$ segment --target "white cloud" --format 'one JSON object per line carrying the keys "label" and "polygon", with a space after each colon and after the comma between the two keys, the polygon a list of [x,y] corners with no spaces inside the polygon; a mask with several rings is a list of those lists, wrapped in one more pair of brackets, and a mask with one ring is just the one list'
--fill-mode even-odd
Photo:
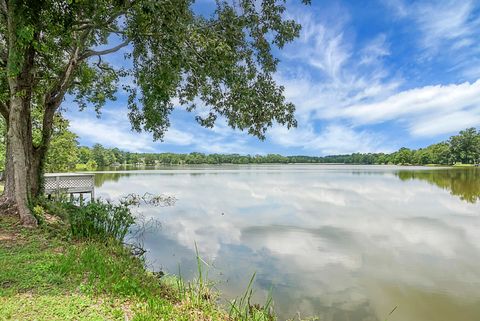
{"label": "white cloud", "polygon": [[181,146],[190,145],[194,142],[194,138],[193,134],[187,132],[181,131],[175,128],[169,128],[165,135],[164,140],[165,143],[170,144],[180,145]]}
{"label": "white cloud", "polygon": [[390,51],[387,42],[387,38],[385,34],[380,34],[369,42],[362,50],[362,56],[359,64],[364,64],[368,65],[374,63],[379,63],[381,60],[383,58],[390,55]]}
{"label": "white cloud", "polygon": [[323,155],[342,154],[357,152],[368,152],[387,151],[382,146],[384,140],[377,134],[370,133],[366,131],[356,131],[352,128],[339,125],[329,125],[318,134],[311,126],[301,127],[290,131],[283,127],[276,127],[271,130],[271,138],[274,142],[283,146],[292,147],[300,147],[306,150],[316,151]]}
{"label": "white cloud", "polygon": [[[341,18],[332,25],[328,25],[314,16],[303,13],[297,18],[303,26],[300,39],[285,51],[287,58],[307,64],[307,68],[298,67],[291,69],[284,67],[277,76],[277,81],[285,86],[285,96],[296,105],[296,112],[299,128],[289,131],[284,128],[276,127],[271,131],[270,136],[275,143],[287,147],[298,147],[323,154],[330,154],[387,150],[380,146],[384,139],[366,131],[356,130],[348,124],[338,125],[338,120],[342,118],[342,111],[349,106],[372,100],[384,99],[395,93],[402,81],[400,77],[391,78],[382,60],[391,53],[386,35],[381,33],[358,48],[354,47],[345,34],[347,19]],[[328,122],[322,131],[316,131],[314,125],[320,119]]]}
{"label": "white cloud", "polygon": [[302,31],[299,39],[285,51],[285,55],[291,59],[297,59],[305,61],[311,66],[321,70],[325,76],[329,77],[329,81],[339,81],[341,77],[342,69],[345,64],[351,56],[351,48],[349,48],[348,42],[344,42],[343,24],[345,23],[344,19],[340,18],[335,25],[328,26],[317,21],[313,15],[303,13],[296,13],[295,20],[299,21],[302,26]]}
{"label": "white cloud", "polygon": [[404,4],[403,0],[384,0],[382,3],[386,5],[387,7],[391,8],[398,17],[403,17],[407,16],[408,12],[408,10],[405,3]]}
{"label": "white cloud", "polygon": [[454,0],[432,1],[424,1],[411,3],[401,0],[389,0],[381,3],[392,9],[396,17],[414,22],[409,27],[412,33],[418,36],[418,44],[423,51],[419,56],[420,60],[429,59],[447,58],[450,62],[455,61],[460,62],[465,61],[469,57],[475,56],[479,51],[478,43],[480,20],[477,13],[478,7],[478,1],[472,0]]}
{"label": "white cloud", "polygon": [[201,126],[195,123],[192,124],[173,119],[172,125],[165,134],[163,142],[160,141],[154,142],[151,133],[138,133],[131,130],[131,126],[127,117],[127,109],[112,106],[103,110],[101,118],[97,118],[88,113],[79,113],[71,112],[67,115],[70,120],[71,130],[81,137],[80,138],[92,143],[99,143],[107,147],[117,147],[125,151],[138,152],[147,152],[167,150],[166,146],[180,146],[189,147],[190,151],[210,153],[235,153],[252,154],[261,153],[261,151],[249,145],[246,134],[234,130],[227,126],[224,119],[219,119],[218,123],[211,129],[201,128]]}
{"label": "white cloud", "polygon": [[[286,49],[285,53],[286,57],[294,62],[295,68],[284,67],[278,75],[276,80],[285,85],[287,98],[296,104],[299,117],[326,118],[330,115],[336,115],[336,111],[348,105],[372,99],[378,99],[393,93],[403,81],[400,76],[391,77],[389,70],[385,67],[383,59],[391,54],[386,34],[380,33],[365,43],[356,46],[352,35],[347,36],[348,24],[348,19],[341,15],[334,23],[329,25],[315,16],[302,12],[293,17],[303,25],[300,39]],[[305,68],[300,63],[308,64]]]}
{"label": "white cloud", "polygon": [[135,152],[146,151],[154,151],[154,144],[151,138],[146,135],[132,133],[131,131],[125,128],[118,127],[117,125],[96,120],[92,118],[74,118],[70,120],[70,126],[71,130],[82,138],[87,139],[95,143],[99,143],[108,147],[117,147],[123,150]]}
{"label": "white cloud", "polygon": [[410,130],[413,136],[434,136],[440,134],[451,133],[455,133],[463,129],[470,127],[477,127],[480,123],[480,105],[475,108],[467,111],[459,111],[431,116],[426,115],[415,123],[411,125]]}
{"label": "white cloud", "polygon": [[138,133],[131,130],[131,125],[127,117],[128,112],[125,108],[114,106],[110,106],[104,109],[100,118],[94,116],[90,113],[86,112],[80,113],[71,111],[68,115],[72,131],[82,138],[94,143],[99,143],[108,147],[117,147],[125,151],[138,152],[146,152],[157,151],[162,144],[171,144],[181,146],[185,146],[193,144],[194,140],[194,136],[191,132],[184,131],[174,127],[169,128],[164,137],[164,142],[154,142],[151,134],[143,132]]}
{"label": "white cloud", "polygon": [[464,1],[440,1],[420,3],[412,7],[411,11],[423,34],[422,42],[426,48],[436,51],[447,42],[453,45],[453,49],[460,49],[471,44],[475,39],[480,20],[472,20],[472,15],[475,8],[475,1],[468,0]]}
{"label": "white cloud", "polygon": [[343,116],[358,124],[374,124],[393,120],[405,122],[412,135],[421,136],[434,135],[454,132],[480,123],[480,79],[473,83],[466,82],[461,84],[427,86],[404,91],[393,95],[379,102],[363,104],[356,104],[349,106],[342,111]]}
{"label": "white cloud", "polygon": [[[272,136],[276,142],[285,146],[294,146],[317,150],[327,153],[334,151],[382,150],[378,139],[372,139],[376,135],[356,129],[361,125],[373,125],[386,122],[394,122],[404,128],[414,137],[432,136],[454,132],[480,123],[480,80],[458,84],[432,85],[399,91],[400,86],[405,85],[404,81],[400,76],[391,77],[389,70],[384,64],[384,58],[391,54],[386,34],[379,34],[356,50],[345,43],[342,21],[330,28],[306,14],[299,19],[307,26],[301,38],[300,46],[293,46],[298,52],[294,57],[323,72],[326,77],[319,79],[311,70],[299,68],[293,71],[289,70],[278,75],[278,81],[286,86],[286,97],[296,104],[300,129],[289,133],[284,130],[276,130]],[[472,8],[471,2],[461,2],[460,13],[454,10],[454,17],[449,17],[449,2],[439,9],[437,20],[449,20],[445,29],[432,31],[433,42],[440,43],[445,39],[463,43],[472,32],[467,17]],[[400,1],[390,1],[390,5],[395,7],[399,16],[414,9]],[[430,28],[434,28],[433,13],[420,22],[425,33]],[[322,132],[315,132],[313,124],[320,119],[328,125]],[[431,4],[424,4],[416,11],[426,13],[430,10],[434,10]],[[332,125],[343,121],[343,126]],[[362,137],[357,143],[356,136]],[[464,69],[465,65],[457,68]],[[328,141],[332,142],[330,147]]]}

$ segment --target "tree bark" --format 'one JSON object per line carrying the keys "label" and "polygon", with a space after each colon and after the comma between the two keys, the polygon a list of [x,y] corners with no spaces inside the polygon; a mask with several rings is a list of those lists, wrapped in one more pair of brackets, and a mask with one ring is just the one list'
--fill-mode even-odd
{"label": "tree bark", "polygon": [[25,117],[27,112],[29,115],[29,109],[25,110],[25,102],[20,95],[15,95],[11,100],[10,108],[9,123],[7,135],[8,148],[7,161],[7,171],[5,191],[5,195],[8,202],[13,202],[24,226],[33,227],[37,225],[37,220],[31,213],[29,209],[28,204],[31,195],[29,177],[33,147],[32,142],[30,117]]}
{"label": "tree bark", "polygon": [[0,210],[11,213],[15,212],[19,215],[23,224],[27,226],[35,226],[37,222],[34,216],[30,212],[28,205],[29,200],[42,194],[43,190],[43,167],[45,160],[47,147],[43,146],[34,149],[33,143],[29,102],[21,99],[12,100],[8,124],[5,175],[5,184],[4,193],[0,202]]}
{"label": "tree bark", "polygon": [[32,183],[31,176],[38,171],[32,162],[34,158],[34,150],[32,132],[31,111],[34,77],[34,66],[36,51],[33,43],[38,40],[39,32],[35,30],[32,41],[26,42],[24,38],[19,37],[19,31],[22,26],[29,25],[30,27],[38,22],[38,10],[30,12],[23,7],[19,1],[9,1],[7,8],[8,46],[7,73],[9,89],[9,103],[2,114],[4,118],[8,113],[7,124],[8,128],[7,132],[6,181],[4,196],[0,207],[14,209],[18,212],[21,221],[24,226],[32,227],[37,225],[37,221],[30,211],[28,205],[32,195],[32,187],[36,187],[36,183]]}

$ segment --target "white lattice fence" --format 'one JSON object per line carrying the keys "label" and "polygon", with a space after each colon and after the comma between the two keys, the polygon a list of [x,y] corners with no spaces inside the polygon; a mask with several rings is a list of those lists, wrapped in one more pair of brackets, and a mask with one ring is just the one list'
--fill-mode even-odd
{"label": "white lattice fence", "polygon": [[72,175],[64,174],[57,175],[53,174],[47,174],[45,177],[45,193],[48,194],[63,192],[64,193],[91,193],[93,198],[94,188],[94,174],[70,174]]}

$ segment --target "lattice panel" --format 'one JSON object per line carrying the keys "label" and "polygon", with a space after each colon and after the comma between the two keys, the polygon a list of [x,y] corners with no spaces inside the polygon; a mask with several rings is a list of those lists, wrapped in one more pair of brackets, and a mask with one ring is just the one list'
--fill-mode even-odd
{"label": "lattice panel", "polygon": [[61,190],[65,190],[67,191],[73,189],[77,190],[78,189],[92,190],[94,187],[94,180],[93,176],[51,176],[45,178],[45,190],[50,191]]}

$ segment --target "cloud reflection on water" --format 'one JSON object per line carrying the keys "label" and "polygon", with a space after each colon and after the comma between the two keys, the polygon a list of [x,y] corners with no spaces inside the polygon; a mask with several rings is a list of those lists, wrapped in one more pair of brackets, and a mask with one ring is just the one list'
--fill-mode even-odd
{"label": "cloud reflection on water", "polygon": [[[185,276],[192,277],[194,269],[194,242],[198,244],[201,255],[214,264],[210,276],[220,281],[219,288],[228,296],[239,295],[253,272],[257,272],[258,298],[263,297],[272,285],[276,307],[281,317],[292,317],[297,310],[304,316],[314,314],[325,320],[383,320],[393,307],[400,305],[389,320],[407,320],[470,321],[472,315],[480,316],[480,216],[480,204],[472,202],[476,179],[468,175],[468,197],[457,197],[462,175],[448,174],[443,170],[431,170],[426,174],[419,170],[409,173],[394,167],[300,166],[279,166],[247,167],[237,171],[219,169],[143,172],[117,175],[116,181],[106,179],[98,189],[101,196],[115,198],[132,192],[169,193],[179,198],[173,208],[149,208],[144,210],[145,216],[159,219],[163,226],[157,233],[146,236],[145,245],[149,250],[148,257],[156,268],[162,267],[176,274],[179,263]],[[445,182],[455,183],[455,194],[449,191]],[[440,176],[441,186],[435,183],[435,175]]]}

